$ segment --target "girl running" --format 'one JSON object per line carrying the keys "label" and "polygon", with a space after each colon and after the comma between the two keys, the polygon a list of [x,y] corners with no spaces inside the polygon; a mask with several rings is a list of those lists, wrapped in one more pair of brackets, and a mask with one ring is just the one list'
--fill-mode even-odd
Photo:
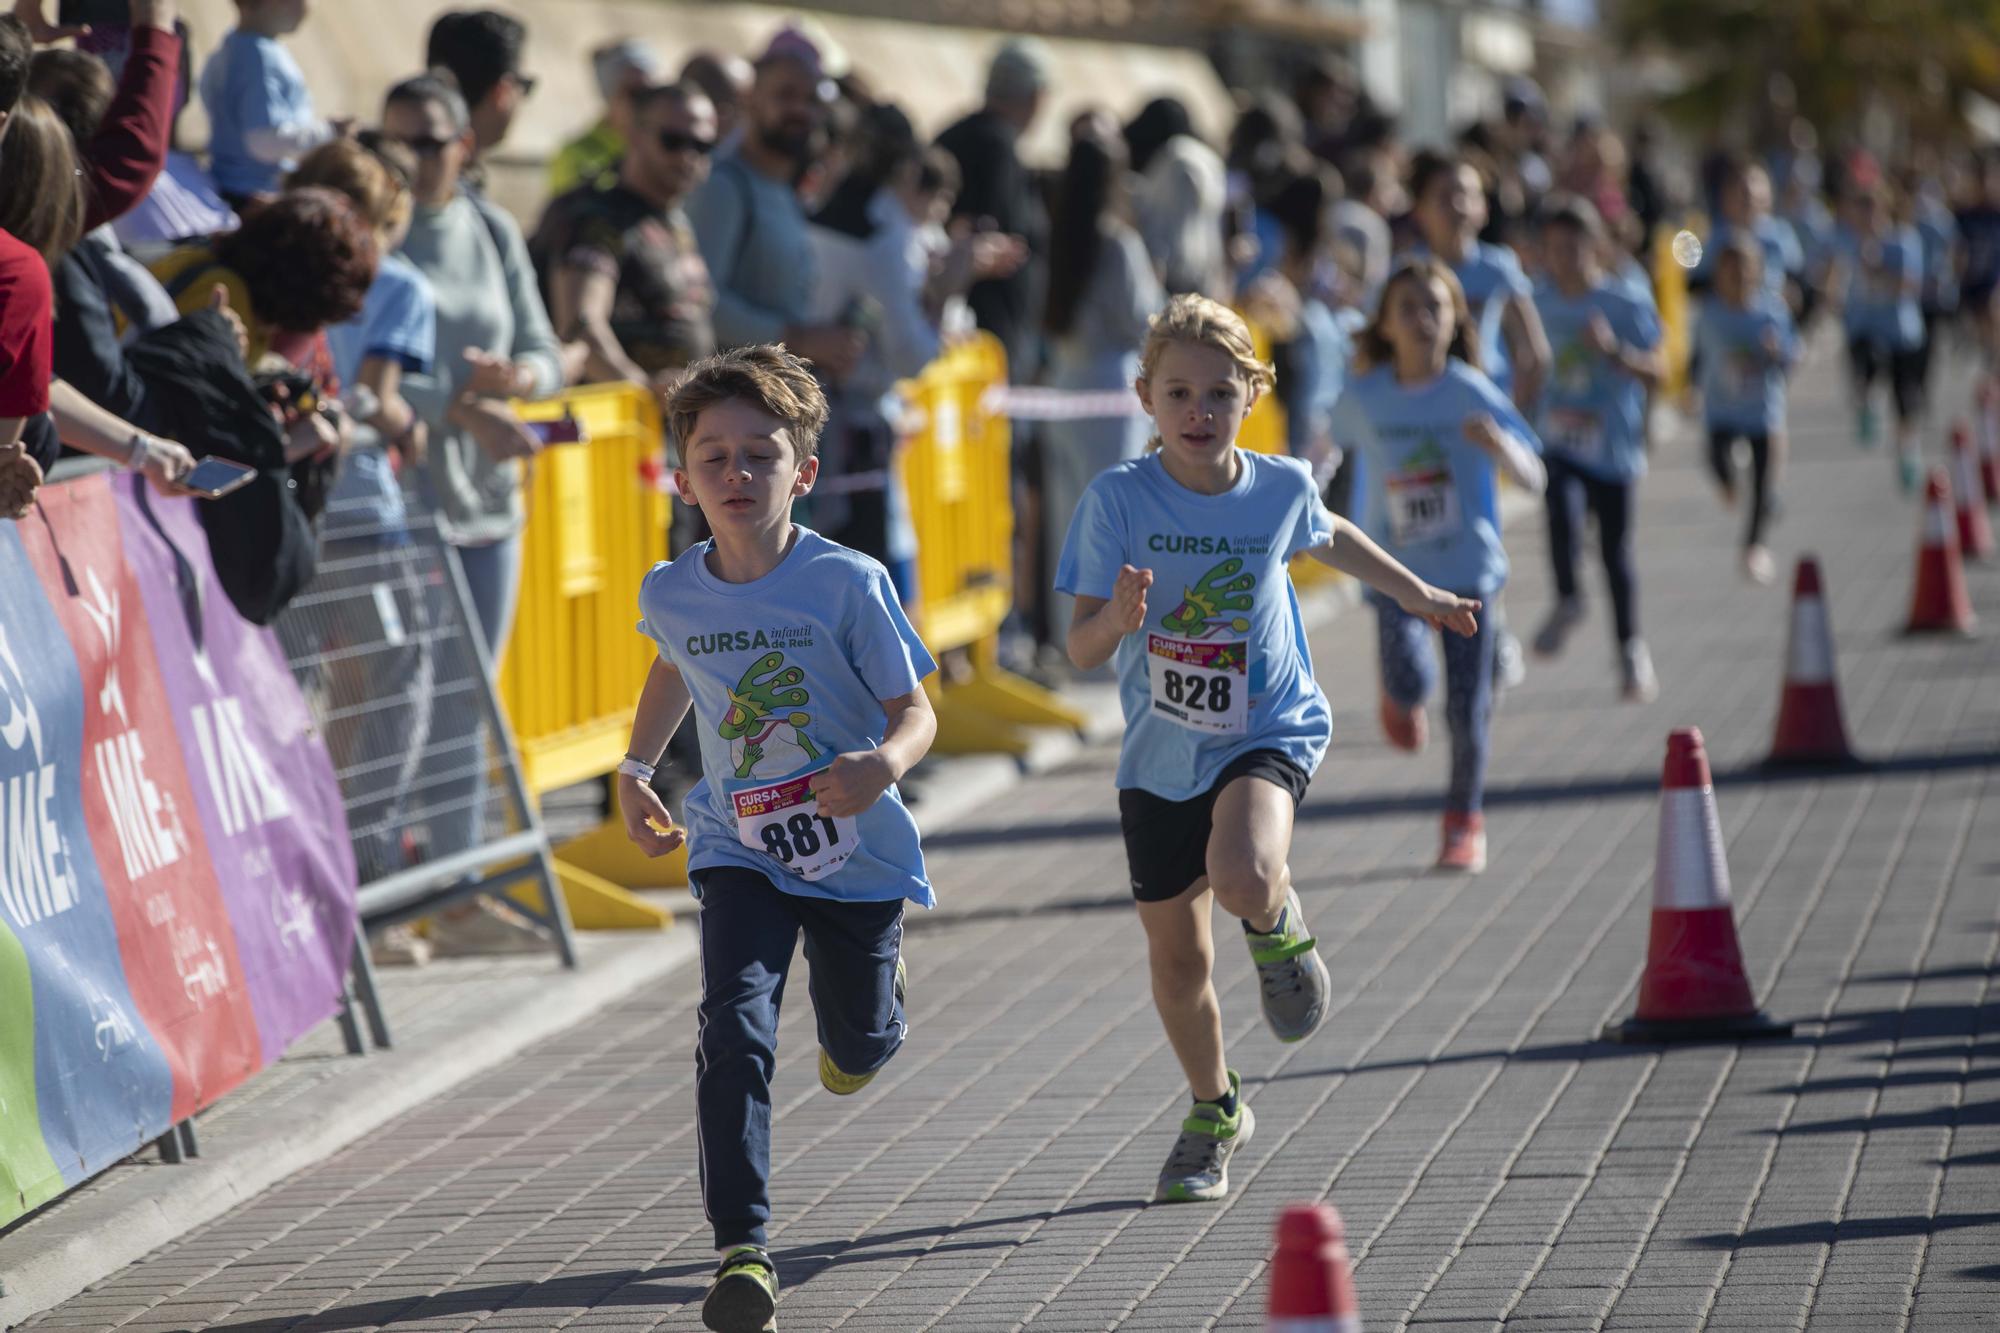
{"label": "girl running", "polygon": [[1623,697],[1647,702],[1658,693],[1650,655],[1639,633],[1630,536],[1637,482],[1645,470],[1645,405],[1648,386],[1658,384],[1663,368],[1659,317],[1650,300],[1639,300],[1604,273],[1599,262],[1602,229],[1596,209],[1584,199],[1569,197],[1549,200],[1541,228],[1548,277],[1536,288],[1537,305],[1556,349],[1555,368],[1543,401],[1539,433],[1547,468],[1547,507],[1551,560],[1559,601],[1535,638],[1534,649],[1543,656],[1557,656],[1585,612],[1575,560],[1586,508],[1595,518],[1614,616]]}
{"label": "girl running", "polygon": [[[1495,598],[1506,581],[1508,565],[1496,521],[1498,474],[1534,494],[1543,488],[1544,474],[1531,430],[1498,387],[1478,369],[1477,335],[1462,291],[1449,268],[1434,257],[1406,260],[1387,281],[1372,321],[1360,337],[1359,363],[1365,368],[1349,385],[1333,412],[1335,441],[1364,457],[1363,527],[1394,558],[1426,580],[1479,603]],[[1465,636],[1443,635],[1447,719],[1452,737],[1451,771],[1437,867],[1442,870],[1479,874],[1487,864],[1482,805],[1493,675],[1486,623]],[[1423,748],[1427,732],[1424,705],[1435,684],[1435,667],[1427,640],[1434,618],[1411,613],[1407,604],[1376,592],[1381,665],[1380,720],[1390,743],[1412,751]]]}
{"label": "girl running", "polygon": [[1746,576],[1759,584],[1771,583],[1776,568],[1764,540],[1765,527],[1776,511],[1775,487],[1786,449],[1786,378],[1798,354],[1798,342],[1785,303],[1770,296],[1760,271],[1765,257],[1753,237],[1739,234],[1726,241],[1714,262],[1713,298],[1703,303],[1694,334],[1709,447],[1709,461],[1726,504],[1734,506],[1738,495],[1735,454],[1740,440],[1749,454],[1751,487],[1741,565]]}
{"label": "girl running", "polygon": [[1177,295],[1151,323],[1135,388],[1157,431],[1151,453],[1102,472],[1088,487],[1069,526],[1056,585],[1077,599],[1066,645],[1074,665],[1087,671],[1115,659],[1126,727],[1116,781],[1133,891],[1148,942],[1153,994],[1170,1043],[1191,1085],[1195,1103],[1159,1179],[1159,1200],[1213,1200],[1226,1195],[1228,1160],[1254,1130],[1237,1074],[1226,1065],[1213,971],[1211,901],[1239,920],[1259,977],[1264,1017],[1279,1039],[1295,1043],[1313,1034],[1325,1017],[1330,978],[1306,925],[1287,865],[1295,810],[1330,738],[1330,711],[1315,677],[1286,563],[1302,551],[1383,591],[1411,615],[1473,635],[1478,604],[1428,586],[1323,505],[1305,461],[1243,452],[1234,443],[1247,411],[1274,380],[1239,316],[1209,298]]}
{"label": "girl running", "polygon": [[1872,396],[1876,378],[1887,376],[1896,415],[1896,462],[1903,491],[1915,491],[1921,467],[1917,433],[1922,406],[1924,328],[1920,300],[1923,273],[1922,242],[1914,228],[1895,225],[1886,186],[1855,187],[1842,203],[1842,224],[1836,239],[1830,288],[1842,310],[1855,411],[1857,444],[1872,447],[1877,431]]}

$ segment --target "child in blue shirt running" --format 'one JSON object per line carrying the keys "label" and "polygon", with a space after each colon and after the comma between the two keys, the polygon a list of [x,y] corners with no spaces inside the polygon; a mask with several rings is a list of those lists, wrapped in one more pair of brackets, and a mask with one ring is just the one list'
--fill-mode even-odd
{"label": "child in blue shirt running", "polygon": [[1741,233],[1728,239],[1713,260],[1713,292],[1698,314],[1694,337],[1704,415],[1708,431],[1708,458],[1726,504],[1735,505],[1738,491],[1735,456],[1739,439],[1749,454],[1751,489],[1742,555],[1743,573],[1755,583],[1770,583],[1776,568],[1763,537],[1776,506],[1775,490],[1786,449],[1786,378],[1799,350],[1790,315],[1762,280],[1763,253],[1753,237]]}
{"label": "child in blue shirt running", "polygon": [[1596,208],[1578,196],[1557,196],[1545,204],[1541,232],[1547,278],[1536,287],[1536,301],[1556,355],[1536,426],[1547,469],[1546,502],[1551,563],[1559,601],[1533,640],[1538,655],[1559,655],[1585,611],[1575,560],[1586,508],[1596,518],[1601,552],[1613,608],[1622,695],[1643,703],[1658,693],[1650,655],[1640,635],[1630,536],[1638,481],[1645,471],[1645,407],[1648,387],[1659,383],[1663,370],[1660,319],[1650,300],[1639,300],[1604,273],[1600,263],[1602,227]]}
{"label": "child in blue shirt running", "polygon": [[[1392,557],[1425,581],[1486,604],[1499,595],[1509,571],[1498,522],[1497,478],[1502,474],[1531,494],[1541,491],[1545,477],[1531,430],[1504,394],[1478,368],[1477,331],[1451,269],[1435,258],[1407,259],[1385,283],[1375,316],[1360,338],[1361,367],[1333,412],[1334,439],[1362,457],[1361,526]],[[1494,667],[1490,625],[1481,620],[1472,635],[1442,637],[1452,755],[1437,868],[1476,875],[1486,867],[1483,790]],[[1386,737],[1400,749],[1421,750],[1428,735],[1424,704],[1436,684],[1427,622],[1386,596],[1370,595],[1377,609],[1382,683],[1379,714]]]}
{"label": "child in blue shirt running", "polygon": [[[819,1076],[827,1091],[846,1096],[863,1089],[904,1040],[906,973],[900,952],[904,900],[933,904],[916,827],[894,785],[929,748],[937,725],[921,683],[936,665],[905,617],[883,565],[792,523],[792,504],[812,490],[828,403],[806,363],[779,346],[754,346],[707,358],[691,367],[666,404],[680,493],[702,509],[713,538],[650,570],[640,589],[641,628],[659,647],[635,714],[630,751],[618,770],[617,791],[628,836],[650,856],[687,844],[698,913],[702,987],[696,1061],[697,1137],[703,1200],[722,1262],[703,1308],[705,1326],[720,1333],[752,1333],[770,1326],[778,1281],[765,1245],[769,1206],[771,1091],[780,997],[802,933],[820,1039]],[[698,729],[703,776],[686,798],[687,829],[677,828],[649,782],[669,739],[691,710]]]}
{"label": "child in blue shirt running", "polygon": [[1115,660],[1126,727],[1116,781],[1132,886],[1147,939],[1155,1004],[1195,1101],[1158,1183],[1160,1201],[1213,1200],[1227,1194],[1227,1162],[1254,1130],[1237,1074],[1227,1066],[1212,971],[1211,902],[1240,920],[1259,977],[1265,1020],[1284,1042],[1308,1038],[1326,1017],[1329,981],[1286,867],[1295,811],[1330,739],[1330,712],[1313,670],[1287,562],[1301,551],[1388,594],[1409,613],[1471,635],[1480,603],[1430,588],[1322,503],[1308,466],[1300,460],[1247,453],[1234,445],[1245,415],[1273,378],[1239,316],[1211,299],[1178,295],[1151,323],[1135,388],[1157,430],[1155,451],[1102,472],[1088,487],[1069,528],[1055,583],[1077,599],[1066,643],[1071,661],[1085,671]]}
{"label": "child in blue shirt running", "polygon": [[1856,441],[1864,448],[1874,445],[1877,424],[1872,401],[1874,380],[1887,373],[1896,416],[1896,463],[1903,491],[1914,491],[1921,471],[1917,431],[1923,406],[1923,319],[1921,305],[1924,248],[1916,229],[1895,223],[1887,184],[1852,188],[1842,203],[1842,220],[1835,237],[1829,289],[1842,311],[1856,419]]}

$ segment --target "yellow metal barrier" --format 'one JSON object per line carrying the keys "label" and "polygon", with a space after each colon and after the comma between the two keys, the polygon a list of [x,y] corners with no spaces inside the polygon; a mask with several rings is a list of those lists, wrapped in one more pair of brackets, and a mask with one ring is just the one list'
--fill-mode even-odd
{"label": "yellow metal barrier", "polygon": [[[660,420],[653,395],[630,385],[580,387],[552,400],[515,404],[524,421],[543,422],[575,417],[588,442],[547,447],[532,466],[518,608],[500,676],[500,694],[516,736],[527,784],[536,796],[612,772],[626,749],[635,705],[655,653],[634,630],[640,581],[653,564],[666,558],[671,499],[652,484],[663,446]],[[574,923],[583,928],[665,925],[668,914],[625,890],[686,883],[684,853],[650,862],[628,843],[615,813],[606,826],[556,849],[557,867]]]}
{"label": "yellow metal barrier", "polygon": [[1008,420],[991,409],[990,393],[1006,384],[1006,356],[999,342],[984,332],[946,351],[917,377],[899,386],[911,422],[897,459],[916,530],[918,592],[911,618],[934,655],[956,654],[926,685],[938,715],[937,749],[944,753],[991,752],[1025,754],[1032,743],[1031,727],[1083,728],[1085,717],[1054,694],[998,667],[996,636],[1012,604],[1014,523],[1011,499],[1011,440]]}
{"label": "yellow metal barrier", "polygon": [[1701,225],[1698,219],[1691,218],[1683,224],[1662,223],[1655,231],[1651,244],[1652,276],[1662,330],[1662,346],[1667,358],[1667,373],[1662,389],[1669,396],[1677,397],[1687,390],[1691,348],[1691,315],[1686,268],[1678,260],[1675,243],[1677,235],[1684,230],[1691,232]]}

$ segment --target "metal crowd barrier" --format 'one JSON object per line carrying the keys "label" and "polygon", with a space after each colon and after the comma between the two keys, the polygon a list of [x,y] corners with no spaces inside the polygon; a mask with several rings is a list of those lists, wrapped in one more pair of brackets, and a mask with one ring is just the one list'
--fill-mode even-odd
{"label": "metal crowd barrier", "polygon": [[[468,896],[513,891],[513,905],[549,930],[562,964],[576,966],[574,942],[546,839],[524,778],[522,760],[494,689],[484,642],[472,628],[463,578],[423,500],[409,499],[406,522],[385,519],[371,506],[333,502],[322,516],[320,558],[313,582],[283,613],[274,627],[334,762],[358,867],[360,916],[371,930],[426,916]],[[377,1046],[389,1045],[365,949],[357,950],[355,982]],[[349,1049],[358,1049],[358,1035],[349,1021]]]}

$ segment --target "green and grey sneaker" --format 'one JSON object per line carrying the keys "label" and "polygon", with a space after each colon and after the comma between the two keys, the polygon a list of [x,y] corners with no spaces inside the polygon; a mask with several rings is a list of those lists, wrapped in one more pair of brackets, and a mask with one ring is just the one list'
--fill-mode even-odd
{"label": "green and grey sneaker", "polygon": [[1330,980],[1328,969],[1316,950],[1316,940],[1306,933],[1301,904],[1293,889],[1274,931],[1268,934],[1256,932],[1245,923],[1246,940],[1259,975],[1262,1008],[1268,1025],[1281,1042],[1299,1042],[1314,1034],[1326,1017]]}
{"label": "green and grey sneaker", "polygon": [[[819,1074],[823,1087],[835,1095],[845,1096],[854,1094],[867,1085],[879,1070],[857,1075],[850,1075],[839,1069],[830,1054],[822,1047],[819,1057]],[[900,954],[896,962],[894,992],[898,1003],[906,1006],[907,968]]]}
{"label": "green and grey sneaker", "polygon": [[733,1248],[722,1260],[702,1308],[703,1325],[714,1333],[765,1333],[776,1328],[775,1317],[778,1283],[774,1265],[765,1251],[755,1246],[746,1245]]}
{"label": "green and grey sneaker", "polygon": [[1229,1074],[1231,1090],[1239,1098],[1236,1115],[1227,1117],[1218,1103],[1197,1101],[1186,1120],[1160,1177],[1155,1196],[1155,1202],[1213,1201],[1225,1197],[1228,1190],[1227,1163],[1235,1151],[1252,1137],[1255,1119],[1250,1107],[1241,1101],[1240,1077],[1232,1070]]}

